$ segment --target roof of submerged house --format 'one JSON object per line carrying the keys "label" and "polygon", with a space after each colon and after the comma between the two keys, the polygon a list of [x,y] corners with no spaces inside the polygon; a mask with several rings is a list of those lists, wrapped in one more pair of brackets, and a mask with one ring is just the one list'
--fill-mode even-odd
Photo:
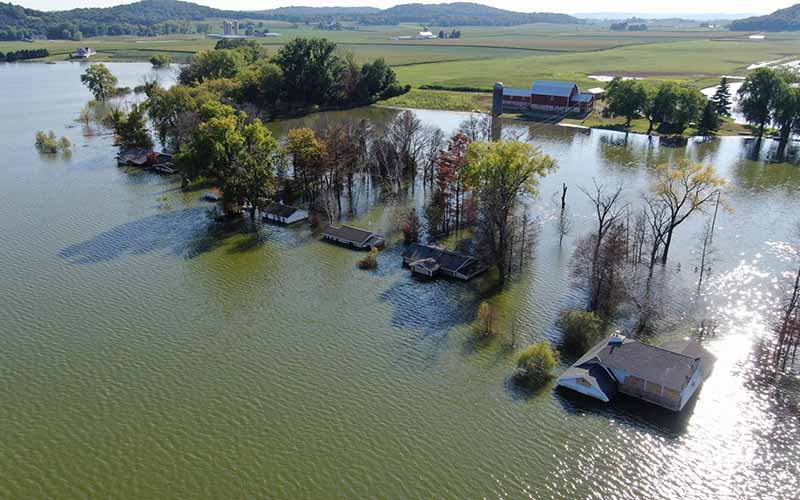
{"label": "roof of submerged house", "polygon": [[536,80],[531,87],[531,92],[532,94],[562,97],[570,97],[574,88],[578,85],[573,82],[542,80]]}
{"label": "roof of submerged house", "polygon": [[291,216],[300,209],[289,205],[281,203],[271,203],[264,211],[268,214],[279,217],[287,218]]}
{"label": "roof of submerged house", "polygon": [[[686,386],[696,369],[698,357],[646,344],[630,339],[624,339],[619,343],[608,342],[612,339],[608,338],[591,349],[576,365],[588,362],[596,362],[608,368],[619,370],[660,385],[680,391]],[[703,349],[698,344],[697,349]]]}
{"label": "roof of submerged house", "polygon": [[377,244],[383,239],[382,236],[376,234],[369,231],[348,226],[334,226],[330,225],[323,232],[324,236],[336,238],[337,239],[349,241],[360,245],[373,244]]}
{"label": "roof of submerged house", "polygon": [[441,248],[415,243],[406,248],[403,253],[403,257],[410,260],[417,261],[428,259],[434,260],[441,268],[451,272],[464,271],[480,264],[477,258],[449,251]]}
{"label": "roof of submerged house", "polygon": [[573,101],[578,102],[589,102],[593,99],[594,95],[590,93],[580,93],[573,97]]}

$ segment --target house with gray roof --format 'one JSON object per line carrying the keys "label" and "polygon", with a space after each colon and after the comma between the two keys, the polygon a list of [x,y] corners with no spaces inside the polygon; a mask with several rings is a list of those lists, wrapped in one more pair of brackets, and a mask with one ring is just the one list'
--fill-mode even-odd
{"label": "house with gray roof", "polygon": [[625,394],[677,412],[681,411],[710,374],[715,358],[697,342],[689,340],[674,342],[663,347],[657,347],[617,335],[613,335],[594,346],[557,379],[558,385],[606,402],[610,401],[617,393]]}
{"label": "house with gray roof", "polygon": [[272,203],[262,211],[264,219],[271,222],[289,225],[308,219],[308,212],[293,206],[287,205],[280,201],[276,203]]}
{"label": "house with gray roof", "polygon": [[365,250],[373,248],[381,248],[385,246],[385,241],[384,237],[375,233],[365,230],[345,225],[339,226],[330,225],[324,230],[322,235],[325,240],[361,250]]}
{"label": "house with gray roof", "polygon": [[411,269],[412,273],[427,277],[444,276],[461,280],[467,281],[486,271],[486,267],[477,258],[449,251],[438,247],[414,243],[403,251],[403,264]]}

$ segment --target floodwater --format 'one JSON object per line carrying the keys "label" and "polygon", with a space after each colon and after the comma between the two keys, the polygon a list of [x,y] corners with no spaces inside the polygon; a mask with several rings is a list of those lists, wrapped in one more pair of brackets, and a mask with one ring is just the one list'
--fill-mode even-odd
{"label": "floodwater", "polygon": [[[0,482],[1,498],[499,498],[620,499],[795,498],[800,488],[800,427],[796,378],[775,385],[754,363],[780,300],[779,288],[794,265],[789,254],[793,223],[800,213],[798,165],[769,163],[770,141],[756,157],[752,141],[738,137],[668,148],[641,136],[506,122],[503,133],[523,134],[558,161],[560,169],[545,180],[528,209],[542,224],[528,270],[501,294],[488,298],[499,308],[501,329],[509,332],[513,322],[523,342],[560,339],[553,323],[562,307],[579,304],[582,296],[569,279],[569,261],[577,237],[591,230],[591,214],[578,186],[624,183],[626,198],[635,204],[657,164],[685,157],[714,164],[730,182],[729,208],[718,216],[710,280],[699,297],[695,296],[698,234],[706,216],[696,217],[678,230],[672,260],[662,274],[670,281],[672,326],[654,341],[692,334],[700,319],[714,319],[717,332],[703,342],[720,359],[695,403],[681,416],[624,402],[603,406],[552,389],[528,392],[512,383],[513,358],[502,343],[475,343],[471,331],[485,283],[419,282],[399,265],[399,243],[381,253],[377,272],[357,270],[358,253],[321,242],[306,228],[223,226],[210,219],[200,191],[181,193],[177,179],[116,167],[110,136],[87,136],[74,121],[89,95],[80,85],[81,64],[0,64],[0,133],[4,154],[0,167]],[[382,205],[374,188],[360,198],[356,224],[389,231],[402,208]],[[40,156],[32,145],[38,128],[68,136],[76,146],[70,158]],[[552,198],[565,181],[575,228],[559,248],[553,221],[558,209]],[[139,83],[149,65],[111,63],[110,67],[128,87]],[[451,131],[465,116],[457,113],[418,112],[424,122]],[[370,108],[327,116],[334,120],[350,115],[388,121],[398,110]],[[422,202],[419,190],[400,204]],[[293,123],[318,121],[320,114]]]}

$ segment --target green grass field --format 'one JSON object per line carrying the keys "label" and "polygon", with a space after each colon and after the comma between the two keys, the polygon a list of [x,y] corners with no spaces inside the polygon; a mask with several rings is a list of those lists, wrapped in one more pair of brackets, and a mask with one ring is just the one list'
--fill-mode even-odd
{"label": "green grass field", "polygon": [[[508,86],[528,87],[534,79],[556,79],[576,81],[583,88],[604,86],[589,75],[617,75],[644,78],[651,81],[676,80],[703,87],[715,84],[722,75],[745,75],[750,64],[765,61],[800,59],[800,33],[770,33],[765,40],[748,40],[749,33],[734,33],[721,30],[706,30],[690,26],[660,26],[658,31],[617,33],[596,26],[530,25],[511,27],[463,27],[461,39],[425,40],[393,40],[392,37],[414,35],[422,28],[416,25],[368,26],[356,30],[321,31],[308,27],[275,22],[269,28],[282,34],[280,38],[257,39],[272,54],[288,41],[296,37],[326,37],[338,43],[341,49],[351,51],[360,62],[382,57],[394,67],[400,81],[415,88],[411,93],[388,101],[388,105],[424,108],[467,110],[488,108],[489,100],[487,94],[423,90],[418,87],[429,85],[455,90],[465,87],[490,90],[494,81],[501,81]],[[94,60],[128,61],[147,60],[156,53],[170,54],[177,62],[187,61],[196,51],[213,48],[216,41],[195,35],[150,38],[118,37],[89,39],[81,42],[49,41],[33,42],[0,42],[0,52],[43,47],[51,52],[50,61],[67,60],[71,52],[81,45],[90,45],[99,52]],[[429,27],[435,34],[441,28]]]}

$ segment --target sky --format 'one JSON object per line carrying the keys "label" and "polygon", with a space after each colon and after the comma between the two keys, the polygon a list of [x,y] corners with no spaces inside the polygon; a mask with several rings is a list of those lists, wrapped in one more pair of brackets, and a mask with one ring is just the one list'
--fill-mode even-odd
{"label": "sky", "polygon": [[[521,0],[470,0],[500,8],[523,12],[561,12],[565,13],[622,12],[657,14],[680,13],[691,13],[695,14],[708,13],[754,13],[765,14],[791,5],[800,1],[763,0],[759,2],[748,0],[610,0],[560,0],[556,2]],[[448,0],[194,0],[196,3],[229,10],[262,10],[282,6],[294,5],[315,6],[370,6],[384,8],[403,3],[441,3]],[[128,0],[9,0],[13,3],[40,10],[64,10],[80,7],[103,7],[132,2]]]}

